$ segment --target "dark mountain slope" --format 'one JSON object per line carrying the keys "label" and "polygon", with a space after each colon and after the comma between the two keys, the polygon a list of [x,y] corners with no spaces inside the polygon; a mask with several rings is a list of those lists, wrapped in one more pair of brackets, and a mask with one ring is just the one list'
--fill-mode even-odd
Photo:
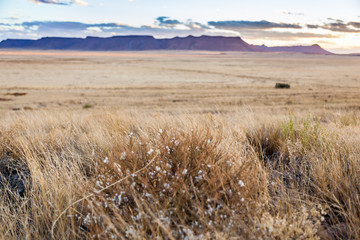
{"label": "dark mountain slope", "polygon": [[220,37],[204,36],[198,37],[190,36],[182,38],[178,37],[170,39],[156,39],[151,36],[116,36],[111,38],[88,37],[84,39],[80,38],[64,38],[48,37],[37,40],[10,39],[2,41],[0,44],[0,48],[35,49],[39,49],[46,50],[50,49],[55,50],[76,50],[99,51],[123,51],[146,50],[197,50],[220,51],[262,51],[248,44],[239,37]]}
{"label": "dark mountain slope", "polygon": [[70,50],[93,51],[132,51],[155,50],[187,50],[210,51],[233,51],[256,52],[293,52],[319,54],[332,54],[316,44],[311,46],[268,47],[264,45],[260,46],[250,45],[244,41],[239,37],[205,36],[196,37],[192,36],[184,37],[177,37],[169,39],[156,39],[152,36],[116,36],[107,38],[94,37],[80,38],[70,38],[50,37],[42,38],[38,40],[14,39],[3,40],[0,44],[0,49],[14,49],[37,50]]}

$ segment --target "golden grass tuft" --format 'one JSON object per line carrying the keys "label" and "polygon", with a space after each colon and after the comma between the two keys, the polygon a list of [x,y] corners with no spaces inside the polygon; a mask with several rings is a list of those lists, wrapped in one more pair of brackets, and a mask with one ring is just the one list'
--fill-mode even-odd
{"label": "golden grass tuft", "polygon": [[[0,164],[21,165],[17,172],[27,173],[25,194],[21,196],[8,185],[0,187],[2,193],[0,201],[0,239],[80,239],[84,238],[105,239],[229,239],[316,239],[337,238],[360,239],[360,192],[359,135],[347,136],[351,133],[360,133],[359,115],[346,113],[339,115],[327,113],[325,119],[310,115],[304,118],[300,115],[267,120],[254,117],[252,113],[244,113],[193,115],[181,114],[169,116],[158,114],[148,116],[137,113],[96,111],[91,110],[79,112],[22,112],[1,117],[0,132]],[[6,179],[8,173],[3,171],[0,179]]]}

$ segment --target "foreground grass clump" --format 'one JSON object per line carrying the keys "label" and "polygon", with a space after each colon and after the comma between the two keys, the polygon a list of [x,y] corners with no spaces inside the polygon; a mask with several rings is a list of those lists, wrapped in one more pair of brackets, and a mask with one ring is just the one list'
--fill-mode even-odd
{"label": "foreground grass clump", "polygon": [[21,113],[1,119],[0,132],[0,163],[22,168],[15,169],[19,176],[27,176],[15,180],[24,187],[22,194],[8,182],[11,177],[8,170],[1,173],[0,226],[0,238],[9,239],[65,239],[84,238],[107,239],[149,239],[154,238],[183,239],[220,239],[229,238],[252,239],[326,239],[347,238],[360,239],[360,208],[358,179],[360,175],[359,153],[360,131],[358,116],[351,114],[351,125],[341,119],[347,119],[346,114],[339,116],[328,114],[323,121],[316,117],[293,116],[266,121],[262,119],[249,122],[243,114],[235,113],[231,116],[219,115],[140,116],[127,113],[98,112],[64,113]]}
{"label": "foreground grass clump", "polygon": [[[130,132],[129,137],[115,148],[110,156],[98,162],[99,167],[93,180],[98,191],[129,175],[130,177],[118,184],[88,199],[85,227],[98,236],[108,238],[112,236],[132,237],[136,238],[160,236],[171,236],[175,238],[181,238],[192,236],[210,237],[217,233],[225,237],[233,234],[248,235],[248,224],[252,222],[247,216],[248,199],[256,197],[261,198],[262,193],[255,191],[265,186],[261,183],[250,177],[259,174],[253,162],[242,162],[235,156],[217,147],[221,142],[220,136],[214,136],[206,129],[193,129],[188,133],[177,130],[159,130],[146,137]],[[150,163],[145,170],[135,174],[131,174],[145,166]],[[256,190],[249,190],[254,186]],[[98,209],[99,204],[102,208]]]}

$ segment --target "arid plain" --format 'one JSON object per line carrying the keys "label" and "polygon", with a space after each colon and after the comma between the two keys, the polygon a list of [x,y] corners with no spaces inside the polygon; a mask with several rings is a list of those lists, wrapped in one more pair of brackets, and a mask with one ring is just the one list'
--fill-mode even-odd
{"label": "arid plain", "polygon": [[[357,108],[360,101],[360,58],[348,56],[331,56],[296,54],[270,53],[172,52],[86,52],[32,52],[22,51],[18,52],[0,51],[0,106],[3,112],[9,110],[19,110],[58,109],[62,108],[73,109],[80,109],[85,106],[99,108],[110,108],[120,110],[130,110],[172,111],[184,110],[193,112],[220,111],[229,111],[243,106],[255,109],[289,111],[319,109],[346,109]],[[283,82],[291,85],[291,89],[274,89],[276,82]]]}
{"label": "arid plain", "polygon": [[[360,57],[269,53],[191,52],[110,52],[0,51],[0,239],[285,239],[360,239],[360,113]],[[275,83],[291,84],[291,89],[275,89]]]}

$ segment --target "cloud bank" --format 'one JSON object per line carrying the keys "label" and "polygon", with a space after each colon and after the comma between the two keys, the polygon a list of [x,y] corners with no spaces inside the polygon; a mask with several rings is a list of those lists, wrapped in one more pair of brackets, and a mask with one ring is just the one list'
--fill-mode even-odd
{"label": "cloud bank", "polygon": [[309,28],[314,29],[325,29],[333,32],[350,33],[360,33],[360,22],[350,21],[352,22],[347,22],[347,23],[342,20],[338,19],[328,18],[329,22],[322,25],[310,25],[312,24],[305,25]]}
{"label": "cloud bank", "polygon": [[209,25],[217,28],[228,29],[236,30],[243,29],[272,29],[276,28],[297,29],[301,29],[302,27],[298,24],[278,23],[271,22],[264,20],[260,21],[212,21],[208,22]]}
{"label": "cloud bank", "polygon": [[46,4],[63,5],[71,5],[76,4],[84,6],[88,6],[89,4],[86,2],[82,0],[28,0],[28,1],[39,4]]}

